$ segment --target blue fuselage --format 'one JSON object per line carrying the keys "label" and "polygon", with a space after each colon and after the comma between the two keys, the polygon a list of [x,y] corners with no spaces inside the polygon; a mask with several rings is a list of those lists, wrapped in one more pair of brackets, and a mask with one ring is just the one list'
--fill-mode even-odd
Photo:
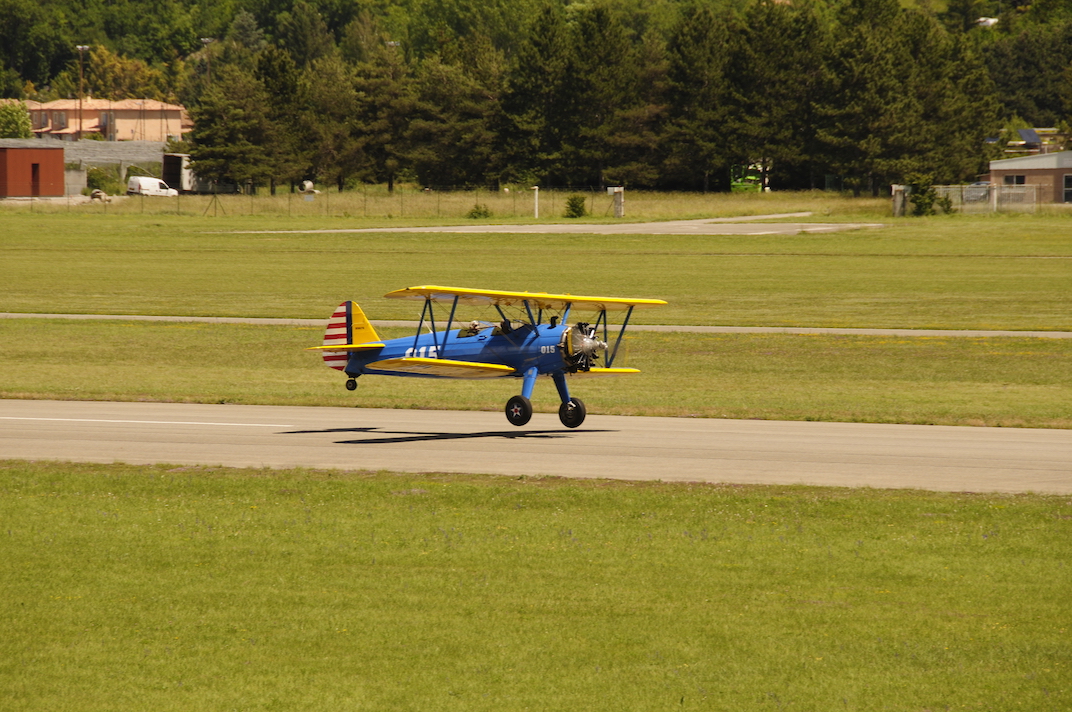
{"label": "blue fuselage", "polygon": [[384,341],[384,347],[376,350],[352,352],[345,370],[349,375],[369,374],[432,378],[441,377],[432,374],[404,372],[366,368],[369,364],[394,358],[437,358],[508,366],[516,370],[510,376],[521,377],[534,366],[540,374],[551,374],[564,371],[566,366],[559,345],[566,326],[561,324],[555,326],[524,324],[505,334],[497,327],[486,327],[474,335],[460,336],[468,330],[453,330],[446,332],[428,333]]}

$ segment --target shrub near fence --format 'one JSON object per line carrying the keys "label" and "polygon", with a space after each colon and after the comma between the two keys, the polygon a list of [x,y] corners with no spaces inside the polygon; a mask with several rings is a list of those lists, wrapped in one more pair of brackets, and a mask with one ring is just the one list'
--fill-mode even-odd
{"label": "shrub near fence", "polygon": [[[534,216],[534,194],[530,188],[510,186],[499,191],[434,189],[397,185],[392,193],[382,185],[369,185],[342,192],[325,189],[316,195],[280,191],[274,196],[262,189],[256,194],[201,195],[183,194],[176,198],[112,195],[110,202],[91,201],[77,193],[64,198],[23,199],[0,201],[0,210],[30,210],[34,212],[75,212],[85,214],[144,214],[194,216],[266,216],[284,218],[428,219],[467,222],[475,204],[487,207],[490,222],[510,221],[531,222]],[[851,214],[873,217],[888,210],[886,199],[852,198],[850,194],[819,191],[772,193],[705,193],[627,191],[628,220],[665,220],[810,211],[820,215]],[[613,219],[613,198],[603,190],[570,188],[541,188],[539,195],[541,222],[562,222],[569,194],[587,195],[586,206],[591,219]]]}

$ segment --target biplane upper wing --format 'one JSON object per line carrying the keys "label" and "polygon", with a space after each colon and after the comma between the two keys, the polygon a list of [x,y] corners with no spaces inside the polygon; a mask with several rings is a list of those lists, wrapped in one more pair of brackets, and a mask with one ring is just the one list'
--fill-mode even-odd
{"label": "biplane upper wing", "polygon": [[665,305],[666,301],[654,299],[634,299],[582,296],[543,293],[469,289],[428,285],[397,290],[386,294],[386,298],[421,300],[428,300],[438,303],[450,304],[457,298],[459,304],[474,306],[511,306],[528,302],[535,307],[552,310],[563,309],[568,305],[577,310],[604,311],[624,311],[629,309]]}

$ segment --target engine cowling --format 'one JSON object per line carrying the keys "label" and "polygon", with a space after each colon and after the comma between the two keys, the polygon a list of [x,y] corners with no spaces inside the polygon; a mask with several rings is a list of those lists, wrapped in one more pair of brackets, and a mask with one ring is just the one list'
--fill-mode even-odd
{"label": "engine cowling", "polygon": [[607,350],[607,343],[596,338],[596,329],[587,323],[581,322],[569,327],[564,330],[560,344],[560,349],[568,372],[582,372],[590,371],[599,355]]}

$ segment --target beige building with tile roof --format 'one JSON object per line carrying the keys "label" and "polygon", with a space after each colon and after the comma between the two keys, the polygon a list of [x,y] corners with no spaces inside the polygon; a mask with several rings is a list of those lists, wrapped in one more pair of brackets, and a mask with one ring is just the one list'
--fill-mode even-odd
{"label": "beige building with tile roof", "polygon": [[167,141],[170,137],[179,138],[193,127],[184,107],[149,99],[129,99],[118,101],[86,98],[84,99],[63,99],[45,103],[27,102],[34,134],[43,138],[51,137],[67,140],[75,140],[88,134],[98,134],[110,141]]}

